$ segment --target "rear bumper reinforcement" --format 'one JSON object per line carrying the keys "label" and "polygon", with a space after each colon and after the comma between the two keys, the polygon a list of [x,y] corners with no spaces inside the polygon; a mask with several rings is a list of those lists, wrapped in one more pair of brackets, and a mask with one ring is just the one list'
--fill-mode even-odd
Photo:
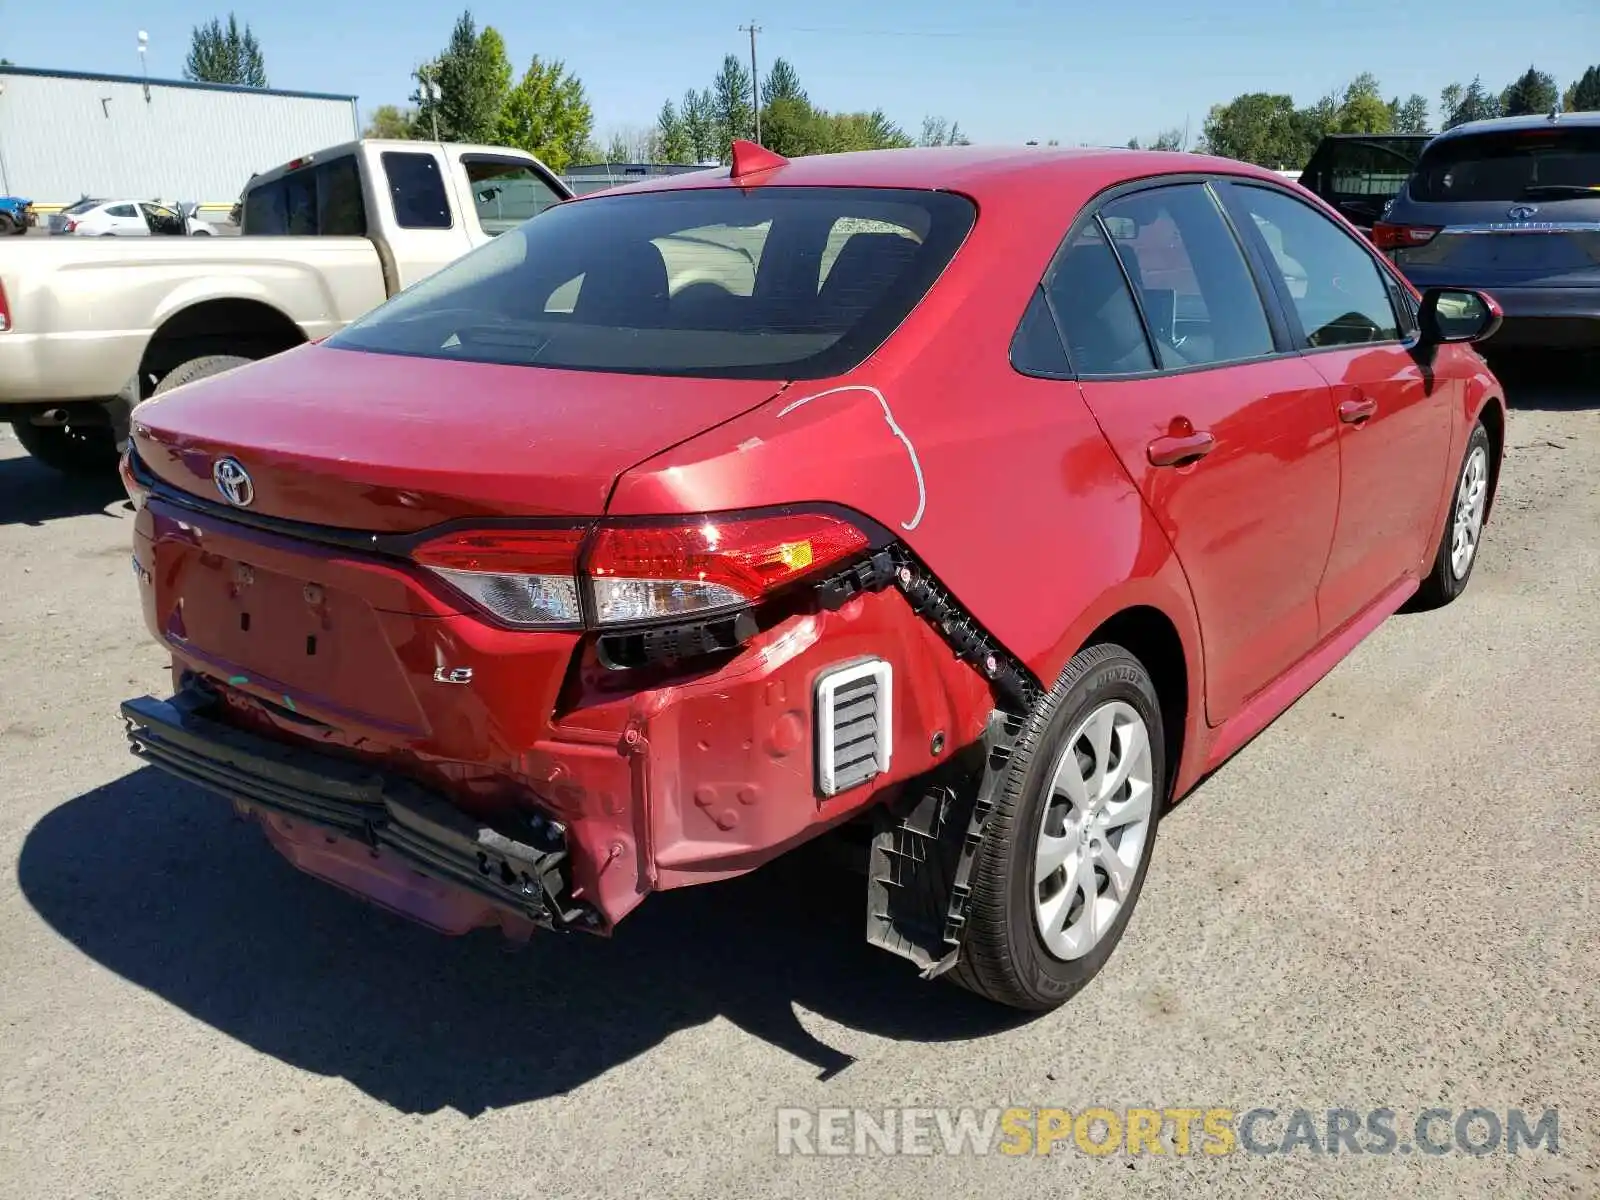
{"label": "rear bumper reinforcement", "polygon": [[411,780],[317,751],[293,748],[222,723],[205,715],[214,698],[202,690],[188,687],[166,702],[149,696],[125,701],[121,707],[133,753],[168,773],[265,813],[311,823],[348,840],[396,855],[409,869],[470,893],[515,916],[547,928],[595,925],[594,910],[567,901],[567,850],[564,830],[558,823],[531,815],[515,835],[487,826]]}

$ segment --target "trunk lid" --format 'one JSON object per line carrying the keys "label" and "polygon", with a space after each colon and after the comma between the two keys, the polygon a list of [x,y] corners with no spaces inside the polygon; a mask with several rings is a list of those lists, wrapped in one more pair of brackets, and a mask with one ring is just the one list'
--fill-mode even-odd
{"label": "trunk lid", "polygon": [[264,516],[368,532],[411,532],[463,516],[580,517],[601,515],[617,476],[648,457],[764,403],[782,387],[780,382],[631,375],[419,358],[313,345],[177,389],[138,406],[132,434],[137,453],[150,470],[169,484],[207,500],[231,502],[213,475],[219,460],[232,458],[248,477],[247,511]]}
{"label": "trunk lid", "polygon": [[1600,286],[1600,190],[1591,199],[1531,200],[1511,203],[1483,202],[1408,206],[1403,215],[1407,224],[1439,227],[1439,232],[1425,245],[1397,250],[1394,261],[1409,275],[1416,269],[1427,277],[1489,288],[1529,286],[1566,287]]}
{"label": "trunk lid", "polygon": [[1398,249],[1394,261],[1417,283],[1487,287],[1600,287],[1600,125],[1579,115],[1563,119],[1516,118],[1445,133],[1429,144],[1404,192],[1397,198],[1385,220],[1394,224],[1440,230],[1423,245]]}

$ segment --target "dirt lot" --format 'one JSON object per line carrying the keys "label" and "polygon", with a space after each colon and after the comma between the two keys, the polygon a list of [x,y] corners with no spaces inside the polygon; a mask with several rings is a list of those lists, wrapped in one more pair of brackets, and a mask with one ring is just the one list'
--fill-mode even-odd
{"label": "dirt lot", "polygon": [[[114,712],[122,697],[164,688],[163,661],[140,625],[128,562],[129,519],[112,487],[67,486],[0,440],[0,1007],[0,1197],[663,1196],[938,1194],[1600,1196],[1600,608],[1600,391],[1546,382],[1516,387],[1506,479],[1470,594],[1447,612],[1396,618],[1167,819],[1139,914],[1106,972],[1060,1013],[1014,1022],[863,944],[857,887],[796,861],[741,882],[653,898],[611,942],[547,937],[514,954],[488,936],[452,941],[407,926],[294,872],[217,801],[135,767]],[[1367,1109],[1488,1108],[1559,1109],[1560,1154],[1088,1156],[1066,1144],[1050,1157],[798,1158],[777,1155],[774,1108],[889,1105]]]}

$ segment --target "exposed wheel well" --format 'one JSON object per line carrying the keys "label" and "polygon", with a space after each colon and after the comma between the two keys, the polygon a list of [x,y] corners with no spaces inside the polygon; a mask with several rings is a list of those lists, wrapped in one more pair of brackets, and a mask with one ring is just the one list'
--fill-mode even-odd
{"label": "exposed wheel well", "polygon": [[1159,610],[1151,607],[1135,607],[1120,612],[1097,628],[1085,645],[1111,641],[1123,647],[1139,659],[1151,676],[1160,703],[1166,753],[1168,798],[1177,775],[1184,743],[1189,695],[1188,668],[1182,641],[1170,619]]}
{"label": "exposed wheel well", "polygon": [[304,331],[282,312],[262,302],[245,299],[224,299],[201,302],[174,313],[159,327],[147,347],[139,369],[140,396],[148,397],[159,380],[174,368],[191,359],[216,354],[233,354],[256,359],[265,358],[305,342]]}
{"label": "exposed wheel well", "polygon": [[1489,492],[1485,502],[1484,521],[1488,520],[1494,504],[1505,445],[1505,419],[1504,412],[1499,402],[1492,398],[1482,407],[1480,419],[1489,437],[1491,449]]}

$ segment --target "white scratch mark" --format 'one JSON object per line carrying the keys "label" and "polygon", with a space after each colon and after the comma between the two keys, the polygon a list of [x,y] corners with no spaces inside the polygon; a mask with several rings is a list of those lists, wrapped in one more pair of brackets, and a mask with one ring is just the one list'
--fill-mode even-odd
{"label": "white scratch mark", "polygon": [[834,394],[850,392],[865,392],[876,398],[882,409],[885,420],[890,430],[905,446],[915,475],[919,496],[917,508],[910,521],[901,523],[901,528],[908,531],[914,530],[920,523],[926,507],[926,487],[920,462],[914,445],[895,419],[887,402],[880,390],[868,385],[843,385],[793,401],[778,412],[778,420],[809,402]]}
{"label": "white scratch mark", "polygon": [[748,452],[757,448],[762,444],[762,439],[758,437],[751,437],[743,442],[739,443],[736,449],[741,452]]}

